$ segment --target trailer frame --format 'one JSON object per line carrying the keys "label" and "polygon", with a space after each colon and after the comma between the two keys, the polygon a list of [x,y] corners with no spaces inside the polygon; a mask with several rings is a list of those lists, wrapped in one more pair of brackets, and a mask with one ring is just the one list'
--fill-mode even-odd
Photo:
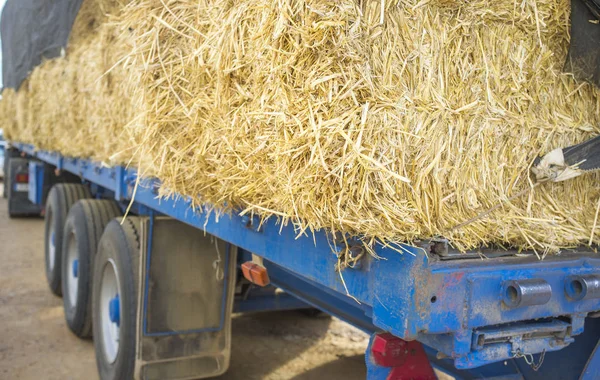
{"label": "trailer frame", "polygon": [[[339,318],[371,334],[373,338],[365,356],[370,379],[387,378],[394,371],[374,359],[373,341],[387,333],[406,341],[417,340],[425,345],[424,350],[434,368],[460,378],[502,376],[522,378],[529,372],[530,358],[534,363],[544,357],[561,358],[553,352],[569,347],[587,359],[581,366],[561,369],[563,377],[594,378],[600,365],[600,350],[595,348],[598,342],[597,319],[589,316],[600,309],[600,257],[591,249],[574,250],[540,260],[534,255],[509,250],[487,249],[460,255],[442,239],[423,242],[417,246],[374,246],[376,257],[365,253],[362,241],[350,236],[335,236],[325,231],[301,231],[292,224],[282,225],[274,217],[262,222],[257,216],[229,213],[217,214],[204,207],[191,209],[192,201],[184,197],[158,197],[159,180],[138,178],[135,169],[118,166],[111,167],[82,158],[65,157],[56,152],[38,150],[32,145],[14,142],[12,146],[30,158],[81,177],[98,196],[112,198],[137,214],[154,218],[160,215],[168,216],[239,247],[238,262],[252,261],[256,255],[261,257],[273,285],[285,291],[285,295],[271,293],[252,299],[236,300],[234,311],[289,309],[311,305]],[[42,202],[41,174],[29,173],[35,185],[30,187],[30,199]],[[338,259],[341,254],[360,256],[353,267],[337,270]],[[586,294],[575,293],[582,283]],[[589,328],[594,334],[584,333]]]}

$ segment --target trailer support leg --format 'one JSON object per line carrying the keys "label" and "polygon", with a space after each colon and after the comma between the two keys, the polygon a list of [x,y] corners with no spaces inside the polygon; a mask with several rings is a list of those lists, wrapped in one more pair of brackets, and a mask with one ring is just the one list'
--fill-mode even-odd
{"label": "trailer support leg", "polygon": [[437,378],[421,343],[414,341],[408,342],[396,337],[389,333],[376,333],[371,336],[369,345],[366,352],[367,376],[367,380],[392,380],[415,379],[429,379],[433,380]]}

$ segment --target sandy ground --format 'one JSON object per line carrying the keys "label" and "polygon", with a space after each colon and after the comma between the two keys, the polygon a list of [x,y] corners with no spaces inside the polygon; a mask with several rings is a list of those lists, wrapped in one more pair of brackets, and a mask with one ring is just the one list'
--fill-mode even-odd
{"label": "sandy ground", "polygon": [[[6,201],[0,201],[0,379],[97,379],[93,342],[77,339],[67,328],[63,318],[62,300],[52,295],[46,285],[43,260],[43,219],[8,219]],[[311,318],[296,312],[277,312],[235,316],[233,323],[233,342],[230,372],[220,378],[229,380],[248,379],[295,379],[364,379],[366,372],[363,353],[369,338],[361,332],[338,320],[330,318]]]}

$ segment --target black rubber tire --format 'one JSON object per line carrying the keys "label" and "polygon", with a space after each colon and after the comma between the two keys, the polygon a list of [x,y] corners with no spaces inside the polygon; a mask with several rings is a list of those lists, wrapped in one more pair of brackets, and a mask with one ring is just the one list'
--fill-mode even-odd
{"label": "black rubber tire", "polygon": [[[68,326],[74,334],[81,338],[89,338],[92,334],[91,292],[92,263],[97,251],[98,243],[107,224],[113,219],[121,215],[121,211],[116,202],[111,200],[81,199],[70,208],[64,228],[63,237],[62,281],[64,314]],[[77,293],[74,303],[68,294],[69,278],[68,272],[74,270],[68,261],[70,247],[76,250],[77,264]]]}
{"label": "black rubber tire", "polygon": [[[137,288],[138,284],[140,243],[139,235],[140,217],[127,217],[122,225],[119,220],[115,219],[108,224],[100,240],[93,267],[93,331],[97,366],[101,380],[109,380],[132,379],[134,374],[136,350]],[[104,341],[102,329],[101,300],[101,294],[103,274],[106,266],[112,264],[115,269],[119,287],[118,292],[120,301],[119,345],[115,360],[111,363],[105,355]]]}
{"label": "black rubber tire", "polygon": [[[72,205],[76,202],[81,199],[91,198],[90,190],[85,186],[80,184],[58,184],[53,187],[48,196],[45,211],[45,239],[44,243],[45,261],[45,269],[47,281],[50,289],[55,295],[62,296],[62,282],[61,278],[62,262],[62,246],[63,232],[68,213]],[[50,251],[51,247],[50,240],[54,241],[54,257],[53,262],[51,265]],[[52,227],[54,227],[54,236],[52,237]]]}

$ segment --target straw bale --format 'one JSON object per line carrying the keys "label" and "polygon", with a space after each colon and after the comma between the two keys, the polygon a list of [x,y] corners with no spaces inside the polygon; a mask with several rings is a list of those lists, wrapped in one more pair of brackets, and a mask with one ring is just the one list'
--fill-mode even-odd
{"label": "straw bale", "polygon": [[[113,156],[113,163],[118,161],[118,153],[128,149],[130,144],[124,128],[124,120],[131,119],[131,99],[128,95],[126,86],[114,84],[128,80],[121,66],[109,71],[115,62],[115,57],[122,56],[131,49],[127,42],[119,41],[119,28],[107,21],[110,14],[121,10],[125,2],[117,0],[84,1],[73,28],[68,53],[62,58],[45,61],[33,71],[28,80],[23,83],[17,93],[10,89],[3,92],[3,103],[7,102],[6,108],[10,108],[16,96],[18,105],[13,124],[16,128],[5,128],[9,138],[30,142],[42,149],[58,150],[66,155],[90,157],[104,161]],[[11,113],[3,113],[5,119]]]}
{"label": "straw bale", "polygon": [[[444,236],[462,250],[490,244],[536,249],[540,254],[600,240],[600,229],[595,226],[596,207],[600,199],[599,177],[594,174],[563,183],[533,187],[527,172],[534,157],[553,148],[582,141],[600,132],[598,90],[561,72],[568,45],[569,2],[565,0],[515,1],[391,0],[241,0],[233,2],[210,0],[132,0],[85,38],[76,39],[77,29],[67,58],[47,62],[34,70],[23,96],[28,98],[26,126],[15,121],[13,95],[6,94],[1,117],[11,128],[11,137],[68,154],[89,156],[108,162],[134,163],[144,174],[162,179],[161,195],[181,194],[192,198],[196,205],[209,203],[221,210],[254,213],[297,225],[300,233],[323,228],[363,236],[366,241],[397,242]],[[458,228],[453,228],[500,204],[490,215]]]}

